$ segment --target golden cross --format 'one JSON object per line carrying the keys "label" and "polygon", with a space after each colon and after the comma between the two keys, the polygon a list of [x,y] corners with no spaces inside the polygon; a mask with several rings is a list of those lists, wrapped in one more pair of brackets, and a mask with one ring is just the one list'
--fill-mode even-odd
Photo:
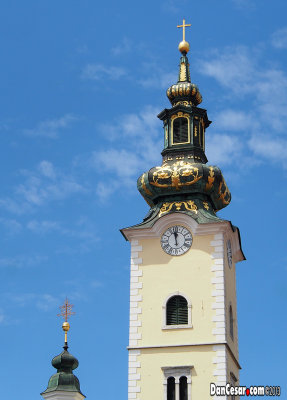
{"label": "golden cross", "polygon": [[183,24],[181,25],[176,26],[179,28],[183,28],[183,41],[185,41],[185,29],[186,27],[190,27],[192,25],[190,24],[185,24],[185,19],[183,19]]}
{"label": "golden cross", "polygon": [[66,299],[64,305],[59,307],[61,311],[61,313],[56,315],[61,317],[63,317],[66,322],[71,315],[75,315],[75,312],[72,311],[72,307],[73,309],[74,305],[70,304],[67,298]]}

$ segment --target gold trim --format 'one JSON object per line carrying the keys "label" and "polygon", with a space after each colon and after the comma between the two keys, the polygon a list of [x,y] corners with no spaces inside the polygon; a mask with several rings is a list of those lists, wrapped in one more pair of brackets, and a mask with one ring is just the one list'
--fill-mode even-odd
{"label": "gold trim", "polygon": [[189,200],[189,201],[176,202],[168,203],[164,203],[161,208],[160,210],[159,217],[164,214],[170,212],[173,207],[174,205],[176,209],[176,211],[180,211],[182,206],[184,206],[187,211],[192,211],[197,214],[198,210],[197,212],[198,209],[194,201]]}
{"label": "gold trim", "polygon": [[[199,174],[199,169],[193,166],[189,163],[186,163],[182,161],[179,161],[171,166],[164,164],[160,167],[156,167],[157,171],[153,172],[153,180],[150,184],[160,188],[167,187],[174,187],[179,190],[181,186],[186,186],[194,184],[202,178]],[[181,182],[180,177],[189,177],[194,178],[190,181]],[[161,180],[172,180],[168,183],[159,182]]]}
{"label": "gold trim", "polygon": [[[231,195],[229,190],[224,179],[225,178],[221,178],[223,179],[220,183],[218,192],[219,196],[220,201],[221,200],[224,205],[228,205],[229,204],[231,199]],[[226,191],[222,192],[222,187],[223,183],[225,186],[225,190]],[[225,196],[227,195],[228,196],[228,200],[225,200]]]}
{"label": "gold trim", "polygon": [[209,210],[209,205],[207,201],[203,201],[203,207],[207,210]]}

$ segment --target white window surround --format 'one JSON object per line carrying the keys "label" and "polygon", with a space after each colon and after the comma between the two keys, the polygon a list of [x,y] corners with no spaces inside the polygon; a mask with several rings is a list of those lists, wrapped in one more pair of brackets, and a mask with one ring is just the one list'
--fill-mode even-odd
{"label": "white window surround", "polygon": [[[163,312],[162,317],[162,330],[182,329],[188,329],[193,327],[191,321],[191,309],[192,305],[190,299],[183,293],[178,291],[168,295],[168,296],[165,300],[162,307]],[[172,325],[167,325],[166,322],[166,306],[169,299],[174,296],[181,296],[185,298],[188,304],[188,324]]]}
{"label": "white window surround", "polygon": [[163,381],[164,389],[164,400],[167,400],[167,381],[169,377],[174,377],[175,379],[175,400],[179,400],[179,382],[181,377],[184,376],[187,378],[187,400],[191,400],[191,369],[194,367],[191,365],[189,366],[180,366],[162,367],[162,369],[164,376],[164,383]]}

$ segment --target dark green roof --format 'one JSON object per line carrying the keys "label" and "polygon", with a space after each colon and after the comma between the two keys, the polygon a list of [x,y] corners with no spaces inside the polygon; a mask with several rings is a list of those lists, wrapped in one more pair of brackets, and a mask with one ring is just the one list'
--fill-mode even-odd
{"label": "dark green roof", "polygon": [[81,392],[80,388],[80,384],[78,378],[73,374],[73,370],[77,368],[79,364],[78,360],[74,356],[67,351],[68,347],[66,344],[62,353],[53,358],[52,363],[53,367],[57,369],[57,373],[51,376],[49,380],[47,389],[41,394],[50,392],[57,391],[78,392],[84,396]]}

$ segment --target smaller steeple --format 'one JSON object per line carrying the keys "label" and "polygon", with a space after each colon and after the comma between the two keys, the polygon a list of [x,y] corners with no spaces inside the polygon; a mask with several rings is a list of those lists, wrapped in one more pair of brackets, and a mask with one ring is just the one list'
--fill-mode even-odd
{"label": "smaller steeple", "polygon": [[49,380],[47,389],[41,393],[42,397],[46,400],[82,400],[86,397],[81,393],[79,380],[72,372],[78,367],[79,363],[77,359],[73,355],[68,352],[68,347],[67,334],[70,328],[68,318],[76,313],[72,312],[73,305],[69,303],[68,299],[66,298],[64,305],[60,307],[61,313],[57,315],[64,317],[64,321],[62,325],[62,328],[65,333],[65,339],[63,349],[65,350],[51,360],[52,365],[57,371]]}

